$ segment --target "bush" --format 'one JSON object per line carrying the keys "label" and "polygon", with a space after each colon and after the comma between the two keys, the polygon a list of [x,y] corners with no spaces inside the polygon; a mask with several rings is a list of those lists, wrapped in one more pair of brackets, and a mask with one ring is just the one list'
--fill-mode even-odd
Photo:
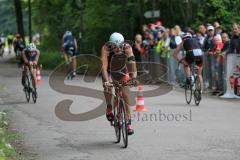
{"label": "bush", "polygon": [[64,58],[63,58],[61,53],[58,51],[41,51],[41,55],[39,60],[39,64],[42,64],[43,69],[54,69],[60,64],[63,62],[64,62]]}

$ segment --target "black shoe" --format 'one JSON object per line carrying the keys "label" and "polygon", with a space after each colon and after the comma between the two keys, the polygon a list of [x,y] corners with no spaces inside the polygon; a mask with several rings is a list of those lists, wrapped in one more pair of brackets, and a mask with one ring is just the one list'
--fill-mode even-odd
{"label": "black shoe", "polygon": [[[112,122],[114,120],[114,116],[111,110],[111,112],[108,112],[108,109],[106,112],[106,117],[108,121]],[[112,110],[112,106],[110,104],[109,106],[108,104],[107,109],[111,108]]]}
{"label": "black shoe", "polygon": [[127,124],[128,135],[133,135],[134,134],[134,130],[132,125],[131,124]]}
{"label": "black shoe", "polygon": [[224,95],[223,91],[222,93],[221,91],[218,95],[219,97]]}

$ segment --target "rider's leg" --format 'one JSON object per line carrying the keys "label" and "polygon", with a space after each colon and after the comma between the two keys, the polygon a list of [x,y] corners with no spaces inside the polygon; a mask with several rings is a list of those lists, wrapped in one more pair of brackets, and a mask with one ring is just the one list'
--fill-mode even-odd
{"label": "rider's leg", "polygon": [[[105,99],[107,106],[106,112],[106,116],[109,121],[112,121],[113,120],[112,107],[112,87],[109,87],[103,86],[104,88],[104,93]],[[104,80],[103,83],[104,85]],[[109,79],[111,79],[110,77]]]}
{"label": "rider's leg", "polygon": [[134,134],[134,130],[132,125],[131,122],[131,113],[129,100],[130,94],[130,90],[128,86],[124,87],[122,91],[123,95],[123,98],[125,102],[127,115],[127,123],[128,121],[127,127],[128,131],[128,135],[130,135]]}
{"label": "rider's leg", "polygon": [[72,71],[74,76],[76,76],[77,64],[76,56],[73,56],[72,59]]}
{"label": "rider's leg", "polygon": [[64,52],[63,54],[64,58],[66,64],[70,64],[69,63],[68,55]]}
{"label": "rider's leg", "polygon": [[201,85],[201,91],[203,91],[203,80],[202,73],[203,67],[198,67],[198,75]]}
{"label": "rider's leg", "polygon": [[22,85],[25,89],[26,85],[25,81],[27,70],[27,69],[24,65],[23,67],[22,74],[22,78],[21,83],[22,81]]}
{"label": "rider's leg", "polygon": [[128,119],[132,119],[131,118],[130,103],[129,102],[130,90],[128,86],[122,88],[123,98],[125,102],[126,107],[127,117]]}
{"label": "rider's leg", "polygon": [[183,62],[185,74],[186,76],[186,82],[187,84],[191,84],[191,70],[187,61],[185,59]]}

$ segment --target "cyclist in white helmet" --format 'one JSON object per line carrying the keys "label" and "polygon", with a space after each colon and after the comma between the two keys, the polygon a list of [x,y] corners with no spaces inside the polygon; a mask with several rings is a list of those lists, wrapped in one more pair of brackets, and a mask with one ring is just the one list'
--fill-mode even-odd
{"label": "cyclist in white helmet", "polygon": [[24,78],[26,74],[27,70],[27,66],[31,63],[35,65],[39,64],[38,63],[39,58],[40,56],[40,52],[36,47],[34,43],[30,43],[22,52],[22,56],[21,65],[23,69],[22,76],[22,84],[24,88],[25,89],[26,89],[25,80],[25,78]]}
{"label": "cyclist in white helmet", "polygon": [[[124,42],[124,38],[122,34],[116,32],[112,34],[111,35],[109,41],[103,46],[101,50],[102,70],[102,77],[105,96],[106,101],[107,105],[106,116],[109,121],[113,121],[113,115],[112,110],[113,110],[111,102],[112,98],[112,90],[110,82],[112,81],[112,79],[119,81],[127,80],[130,78],[136,78],[137,74],[135,59],[132,48],[129,44]],[[133,126],[132,128],[131,121],[131,117],[129,101],[129,91],[130,93],[129,87],[124,87],[123,90],[123,94],[124,100],[126,103],[127,108],[128,124],[128,134],[130,135],[134,133]]]}

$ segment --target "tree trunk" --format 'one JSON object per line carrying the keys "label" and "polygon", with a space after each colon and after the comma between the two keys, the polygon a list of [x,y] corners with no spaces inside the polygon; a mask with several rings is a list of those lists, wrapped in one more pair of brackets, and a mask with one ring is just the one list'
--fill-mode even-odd
{"label": "tree trunk", "polygon": [[28,0],[28,4],[29,14],[29,18],[28,16],[29,20],[29,40],[31,44],[32,41],[32,18],[31,5],[31,0]]}
{"label": "tree trunk", "polygon": [[21,0],[14,0],[16,15],[16,20],[18,33],[20,33],[23,38],[25,44],[25,40],[24,36],[25,37],[24,33],[24,29],[23,20],[22,11]]}

